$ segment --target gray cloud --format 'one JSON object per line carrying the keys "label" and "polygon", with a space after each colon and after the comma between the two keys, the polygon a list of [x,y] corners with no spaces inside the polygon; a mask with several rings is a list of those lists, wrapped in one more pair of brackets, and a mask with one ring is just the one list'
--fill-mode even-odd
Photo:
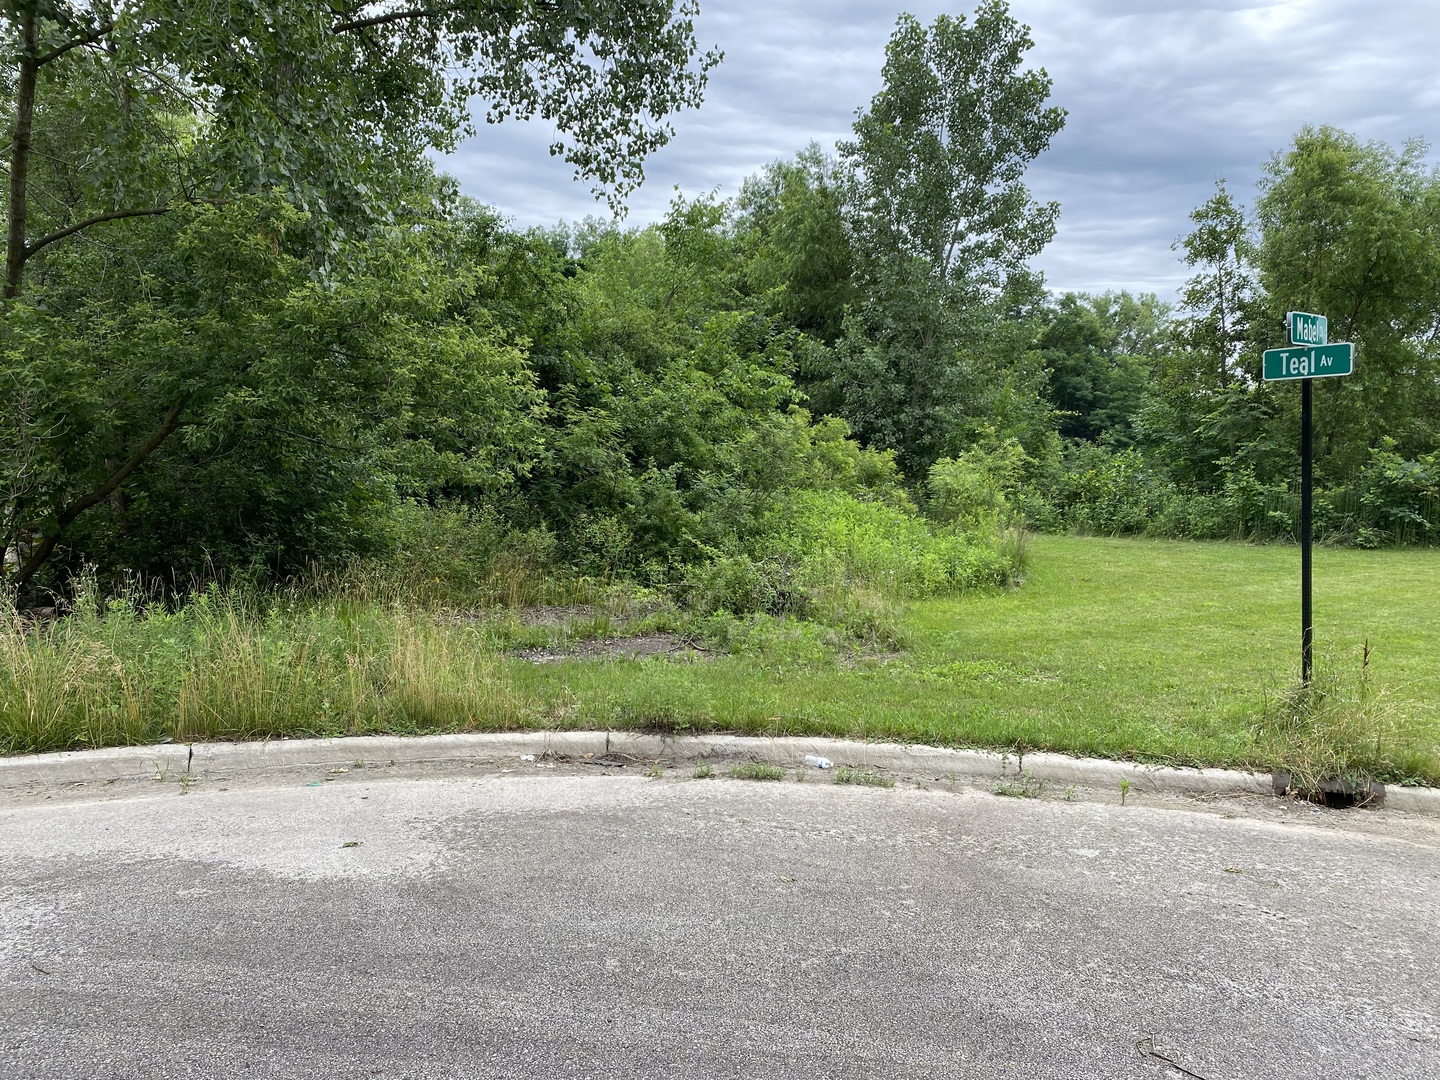
{"label": "gray cloud", "polygon": [[[1054,289],[1155,291],[1168,299],[1185,275],[1170,246],[1188,227],[1187,215],[1223,176],[1237,196],[1249,198],[1266,159],[1285,148],[1302,125],[1331,124],[1389,144],[1431,134],[1440,92],[1432,58],[1440,22],[1426,0],[1315,0],[1176,2],[1156,0],[1012,0],[1013,13],[1030,25],[1037,45],[1029,57],[1054,79],[1053,100],[1070,111],[1066,128],[1029,173],[1035,196],[1062,204],[1059,234],[1037,263]],[[701,41],[724,48],[727,60],[714,72],[704,108],[674,118],[678,137],[647,164],[647,183],[630,199],[631,221],[645,222],[662,216],[676,185],[690,195],[714,189],[733,195],[744,177],[816,140],[829,150],[879,87],[884,47],[896,18],[895,8],[874,2],[822,3],[799,0],[707,0],[698,24]],[[547,155],[551,133],[540,124],[508,124],[483,129],[440,164],[459,179],[464,191],[499,208],[522,226],[606,212],[562,162]],[[958,7],[929,1],[908,6],[924,22]]]}

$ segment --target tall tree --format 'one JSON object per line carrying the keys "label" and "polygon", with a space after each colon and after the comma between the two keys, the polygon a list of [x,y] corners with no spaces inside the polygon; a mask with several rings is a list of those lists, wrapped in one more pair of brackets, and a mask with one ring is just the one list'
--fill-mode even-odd
{"label": "tall tree", "polygon": [[1189,214],[1193,229],[1173,245],[1193,272],[1181,291],[1180,313],[1174,324],[1174,347],[1157,359],[1143,403],[1134,418],[1138,442],[1180,482],[1206,490],[1222,488],[1228,476],[1289,466],[1290,454],[1274,420],[1274,401],[1261,386],[1254,342],[1262,321],[1262,293],[1255,277],[1256,236],[1252,222],[1221,179],[1213,195]]}
{"label": "tall tree", "polygon": [[1032,38],[1001,0],[989,0],[970,18],[941,16],[928,28],[909,15],[902,16],[887,48],[883,88],[854,123],[855,138],[839,147],[854,175],[851,219],[865,300],[849,321],[837,355],[836,383],[845,417],[872,445],[895,450],[911,479],[922,478],[937,457],[959,451],[979,418],[1001,397],[1015,404],[1016,394],[998,388],[1025,388],[1019,396],[1032,399],[1020,426],[1031,427],[1044,409],[1036,393],[1042,383],[1028,350],[996,345],[1006,337],[993,332],[1002,315],[1006,289],[1053,234],[1058,206],[1034,202],[1023,181],[1026,169],[1064,124],[1064,110],[1046,104],[1052,82],[1043,70],[1021,67]]}
{"label": "tall tree", "polygon": [[[0,27],[10,68],[11,129],[5,291],[17,295],[28,262],[50,245],[102,221],[161,213],[176,201],[219,198],[242,192],[277,191],[319,223],[373,220],[390,211],[388,171],[414,172],[426,147],[448,148],[469,125],[469,100],[480,98],[488,122],[539,115],[558,127],[551,153],[562,156],[617,200],[641,180],[644,158],[674,134],[664,117],[678,108],[698,105],[715,52],[696,58],[693,0],[644,0],[620,5],[593,0],[423,2],[412,6],[360,0],[251,0],[200,6],[176,0],[20,1],[6,10]],[[78,97],[89,141],[49,147],[58,182],[43,193],[44,221],[33,221],[31,165],[49,97],[62,116]]]}
{"label": "tall tree", "polygon": [[1255,377],[1259,371],[1245,372],[1241,366],[1242,354],[1250,336],[1256,293],[1253,267],[1255,248],[1250,224],[1221,179],[1214,195],[1189,215],[1195,228],[1174,246],[1184,249],[1183,260],[1194,272],[1182,291],[1182,309],[1189,315],[1182,327],[1190,356],[1208,367],[1194,373],[1204,384],[1219,388],[1231,384],[1238,378]]}
{"label": "tall tree", "polygon": [[1261,235],[1257,259],[1266,305],[1258,347],[1283,343],[1283,320],[1286,310],[1306,310],[1328,315],[1331,339],[1355,341],[1358,353],[1354,375],[1322,381],[1316,388],[1317,444],[1322,475],[1335,479],[1356,472],[1374,449],[1390,438],[1399,454],[1410,458],[1440,447],[1440,257],[1440,172],[1426,165],[1427,147],[1417,139],[1396,150],[1382,144],[1364,144],[1350,134],[1331,128],[1303,129],[1290,149],[1269,162],[1255,211]]}
{"label": "tall tree", "polygon": [[1013,19],[1004,0],[987,0],[970,18],[941,15],[929,29],[911,15],[902,15],[888,45],[882,75],[885,85],[854,123],[855,139],[840,144],[840,151],[857,175],[855,223],[868,259],[884,263],[917,259],[941,286],[968,281],[997,288],[1052,238],[1059,204],[1036,204],[1023,182],[1026,169],[1063,127],[1065,110],[1046,105],[1052,83],[1043,69],[1023,70],[1024,54],[1034,45],[1027,27]]}

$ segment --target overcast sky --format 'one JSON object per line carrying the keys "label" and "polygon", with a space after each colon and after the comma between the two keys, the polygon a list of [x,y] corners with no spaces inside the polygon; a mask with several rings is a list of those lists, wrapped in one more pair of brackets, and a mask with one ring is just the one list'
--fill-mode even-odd
{"label": "overcast sky", "polygon": [[[1052,289],[1153,291],[1170,300],[1186,273],[1170,245],[1187,231],[1189,211],[1208,197],[1219,177],[1248,202],[1264,161],[1306,124],[1333,124],[1369,140],[1433,139],[1440,108],[1440,13],[1433,0],[1191,0],[1012,0],[1011,11],[1033,29],[1032,65],[1046,68],[1054,82],[1053,101],[1069,111],[1066,127],[1028,174],[1035,196],[1062,204],[1058,235],[1037,262]],[[653,221],[663,214],[677,184],[689,196],[714,189],[732,196],[745,176],[815,140],[828,150],[849,134],[854,115],[879,89],[884,47],[901,9],[929,23],[938,13],[962,14],[974,4],[856,0],[703,0],[697,31],[702,47],[719,46],[727,56],[710,81],[703,108],[676,117],[677,138],[647,164],[647,182],[629,199],[631,224]],[[508,123],[484,128],[441,164],[468,194],[495,206],[522,227],[607,213],[566,165],[546,153],[551,134],[544,126]]]}

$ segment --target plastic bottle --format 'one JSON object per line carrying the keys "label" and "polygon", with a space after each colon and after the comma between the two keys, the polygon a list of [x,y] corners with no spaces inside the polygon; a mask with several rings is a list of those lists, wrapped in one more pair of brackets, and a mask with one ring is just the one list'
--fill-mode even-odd
{"label": "plastic bottle", "polygon": [[811,767],[819,769],[829,769],[833,767],[833,763],[827,758],[820,756],[811,754],[806,756],[804,762],[807,767]]}

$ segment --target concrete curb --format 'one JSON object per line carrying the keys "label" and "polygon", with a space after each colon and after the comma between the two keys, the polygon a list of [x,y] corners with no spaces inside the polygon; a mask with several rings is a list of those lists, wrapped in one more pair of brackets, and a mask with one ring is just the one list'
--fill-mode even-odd
{"label": "concrete curb", "polygon": [[[1272,775],[1229,770],[1172,768],[1044,753],[1017,755],[983,751],[817,738],[716,735],[671,736],[622,732],[516,732],[420,736],[374,736],[236,743],[197,743],[63,752],[0,758],[0,789],[62,783],[168,779],[187,775],[204,780],[306,767],[346,767],[358,764],[493,763],[522,757],[644,761],[674,765],[700,762],[752,761],[799,768],[808,754],[828,758],[838,767],[877,769],[905,778],[958,781],[992,787],[1005,783],[1042,784],[1051,791],[1068,787],[1118,792],[1126,780],[1130,795],[1159,794],[1195,796],[1273,795],[1277,789]],[[1403,812],[1440,816],[1440,789],[1390,787],[1383,790],[1383,806]]]}
{"label": "concrete curb", "polygon": [[106,782],[116,780],[154,780],[180,776],[188,771],[192,748],[184,744],[165,744],[140,747],[125,747],[78,751],[69,751],[0,758],[0,789],[48,783]]}

